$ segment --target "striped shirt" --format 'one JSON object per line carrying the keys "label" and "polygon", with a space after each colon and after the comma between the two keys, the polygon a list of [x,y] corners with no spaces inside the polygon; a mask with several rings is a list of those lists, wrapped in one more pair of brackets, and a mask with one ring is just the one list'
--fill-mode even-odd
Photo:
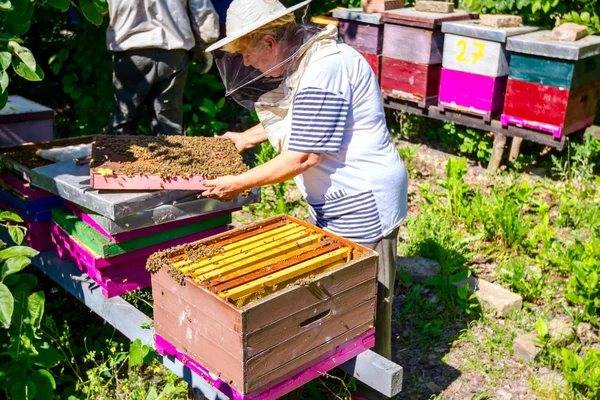
{"label": "striped shirt", "polygon": [[337,44],[339,52],[319,58],[308,66],[301,80],[292,108],[291,132],[287,150],[311,153],[322,153],[321,161],[316,165],[294,179],[310,205],[309,211],[318,226],[358,243],[372,243],[380,240],[400,225],[407,213],[407,177],[404,165],[390,139],[386,124],[380,90],[374,74],[365,59],[352,48],[344,44]]}

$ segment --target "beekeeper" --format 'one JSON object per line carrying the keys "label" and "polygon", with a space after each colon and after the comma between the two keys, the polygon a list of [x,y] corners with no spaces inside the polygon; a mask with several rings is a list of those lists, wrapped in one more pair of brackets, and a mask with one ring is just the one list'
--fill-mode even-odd
{"label": "beekeeper", "polygon": [[391,322],[398,228],[407,215],[407,175],[404,165],[391,141],[386,124],[381,94],[376,77],[366,60],[354,49],[337,41],[337,27],[330,25],[323,29],[296,23],[297,18],[306,13],[309,0],[288,8],[273,0],[234,0],[227,11],[226,37],[209,47],[206,51],[215,51],[215,59],[228,94],[242,105],[257,112],[261,123],[242,133],[228,132],[224,136],[232,140],[240,152],[268,140],[279,153],[275,158],[240,175],[219,177],[205,182],[210,189],[203,192],[206,197],[230,200],[248,188],[282,182],[292,178],[308,202],[312,222],[319,227],[377,251],[380,257],[375,351],[387,358],[391,358]]}

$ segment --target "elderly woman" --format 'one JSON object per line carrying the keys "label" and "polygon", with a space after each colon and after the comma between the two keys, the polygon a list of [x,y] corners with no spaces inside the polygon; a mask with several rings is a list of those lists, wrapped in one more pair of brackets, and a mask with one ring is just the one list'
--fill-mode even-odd
{"label": "elderly woman", "polygon": [[407,173],[387,130],[381,94],[376,77],[366,60],[354,49],[337,41],[337,28],[331,25],[321,30],[296,24],[293,12],[306,6],[310,0],[289,8],[274,0],[234,0],[227,12],[226,37],[206,50],[211,51],[221,48],[224,52],[218,58],[217,64],[229,94],[240,103],[256,110],[261,123],[241,133],[229,132],[225,134],[241,152],[269,139],[279,153],[275,158],[238,176],[225,176],[207,181],[204,196],[227,200],[252,187],[282,182],[293,178],[308,203],[312,223],[331,232],[375,250],[379,253],[378,296],[375,351],[387,358],[391,358],[391,316],[398,228],[407,214]]}

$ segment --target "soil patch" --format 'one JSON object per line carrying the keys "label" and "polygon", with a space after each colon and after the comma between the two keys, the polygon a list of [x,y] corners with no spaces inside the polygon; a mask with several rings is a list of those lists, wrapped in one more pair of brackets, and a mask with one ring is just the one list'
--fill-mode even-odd
{"label": "soil patch", "polygon": [[97,139],[93,146],[91,164],[92,172],[97,172],[97,168],[103,168],[111,170],[113,174],[130,176],[143,175],[157,175],[164,179],[179,177],[199,176],[210,177],[241,174],[249,169],[231,141],[227,139],[213,137],[209,138],[201,137],[173,136],[154,137],[134,136],[102,136]]}

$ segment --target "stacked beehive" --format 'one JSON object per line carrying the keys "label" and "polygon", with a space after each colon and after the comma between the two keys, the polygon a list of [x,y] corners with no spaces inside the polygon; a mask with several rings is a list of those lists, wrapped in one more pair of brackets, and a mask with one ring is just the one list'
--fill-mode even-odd
{"label": "stacked beehive", "polygon": [[600,84],[600,36],[591,36],[579,37],[586,27],[567,26],[557,29],[554,34],[550,31],[540,31],[508,39],[507,49],[512,52],[504,109],[501,121],[503,125],[512,124],[551,133],[557,139],[586,127],[592,124],[597,108]]}
{"label": "stacked beehive", "polygon": [[[473,19],[477,15],[459,10],[454,10],[452,4],[443,2],[422,2],[432,4],[429,9],[448,12],[438,12],[418,11],[429,8],[408,8],[383,12],[384,28],[381,75],[381,87],[384,95],[414,102],[423,107],[437,103],[440,81],[442,57],[444,44],[444,36],[440,29],[442,22]],[[443,3],[443,8],[438,8]]]}
{"label": "stacked beehive", "polygon": [[538,30],[534,27],[521,27],[521,17],[515,16],[493,15],[482,15],[480,21],[443,22],[442,30],[445,34],[441,77],[438,106],[442,109],[450,109],[479,116],[488,121],[502,112],[509,69],[509,54],[505,47],[506,38]]}
{"label": "stacked beehive", "polygon": [[375,73],[378,80],[380,79],[381,63],[381,54],[383,42],[383,21],[380,13],[369,13],[365,12],[361,9],[355,9],[344,9],[334,10],[333,15],[338,21],[338,33],[343,42],[353,47],[363,55]]}
{"label": "stacked beehive", "polygon": [[376,287],[377,255],[371,251],[289,216],[280,216],[189,245],[153,255],[148,261],[148,268],[154,272],[152,280],[156,342],[158,352],[175,356],[196,372],[236,399],[264,399],[277,398],[355,356],[373,345]]}

